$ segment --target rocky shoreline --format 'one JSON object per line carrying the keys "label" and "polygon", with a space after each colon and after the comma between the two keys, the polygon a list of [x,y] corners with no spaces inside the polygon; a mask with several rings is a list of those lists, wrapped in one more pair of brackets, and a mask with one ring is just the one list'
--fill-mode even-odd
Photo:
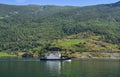
{"label": "rocky shoreline", "polygon": [[[83,58],[92,59],[120,59],[120,52],[111,52],[113,53],[107,52],[77,52],[73,53],[68,53],[64,55],[66,55],[73,58],[82,58],[85,59]],[[41,57],[37,54],[23,54],[22,52],[22,55],[15,55],[17,56],[13,55],[8,54],[10,55],[4,55],[0,56],[1,57],[29,57],[33,58],[31,57],[35,58],[34,57],[38,58]]]}
{"label": "rocky shoreline", "polygon": [[77,58],[87,58],[100,59],[98,58],[103,59],[120,59],[120,53],[112,53],[98,52],[86,52],[78,53],[78,52],[73,54],[70,56]]}

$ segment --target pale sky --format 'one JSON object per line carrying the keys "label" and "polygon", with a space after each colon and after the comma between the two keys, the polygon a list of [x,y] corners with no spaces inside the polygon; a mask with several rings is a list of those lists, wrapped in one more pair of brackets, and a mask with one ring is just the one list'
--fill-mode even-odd
{"label": "pale sky", "polygon": [[65,5],[72,6],[85,6],[92,5],[101,4],[105,4],[114,3],[120,1],[120,0],[0,0],[1,5],[2,4],[6,4],[19,5],[26,5],[31,4],[44,5],[54,5],[67,6]]}

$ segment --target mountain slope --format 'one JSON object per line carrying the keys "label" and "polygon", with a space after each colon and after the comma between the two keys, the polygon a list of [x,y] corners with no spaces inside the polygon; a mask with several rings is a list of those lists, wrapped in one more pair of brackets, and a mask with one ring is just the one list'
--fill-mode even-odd
{"label": "mountain slope", "polygon": [[31,49],[33,49],[39,47],[43,47],[46,42],[44,43],[39,41],[48,41],[56,39],[61,39],[69,35],[82,33],[86,32],[89,33],[89,32],[102,37],[101,41],[103,41],[107,43],[116,44],[119,46],[120,40],[120,2],[118,2],[116,3],[92,6],[83,7],[63,6],[48,6],[50,5],[42,6],[34,5],[20,6],[10,5],[0,4],[0,49],[2,51],[28,51]]}

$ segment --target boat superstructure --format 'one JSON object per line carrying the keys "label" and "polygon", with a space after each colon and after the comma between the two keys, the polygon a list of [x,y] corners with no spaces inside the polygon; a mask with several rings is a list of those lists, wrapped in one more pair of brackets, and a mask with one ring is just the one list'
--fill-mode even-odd
{"label": "boat superstructure", "polygon": [[40,60],[67,60],[72,59],[70,57],[66,56],[62,56],[60,52],[56,53],[52,53],[48,55],[44,55],[46,56],[40,58]]}

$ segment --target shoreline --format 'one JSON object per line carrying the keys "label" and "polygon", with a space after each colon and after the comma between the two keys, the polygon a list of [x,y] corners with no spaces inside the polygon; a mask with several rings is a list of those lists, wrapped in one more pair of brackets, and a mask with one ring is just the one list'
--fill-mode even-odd
{"label": "shoreline", "polygon": [[[66,55],[72,58],[76,58],[81,59],[79,58],[84,59],[120,59],[120,53],[118,52],[109,53],[107,52],[77,52],[73,53],[69,54],[71,53],[69,53]],[[0,59],[2,57],[21,57],[22,59],[22,56],[18,55],[20,56],[14,55],[8,54],[10,55],[0,55]],[[41,56],[33,56],[33,58],[38,58]],[[31,56],[30,58],[32,58]],[[1,53],[0,52],[0,54],[1,54]],[[2,54],[3,54],[3,53],[2,52]],[[34,54],[33,53],[33,55],[34,55]],[[24,58],[25,58],[25,57],[24,56]],[[27,58],[27,57],[26,56],[26,58]],[[28,58],[29,58],[29,57],[28,56]]]}
{"label": "shoreline", "polygon": [[120,59],[120,53],[116,52],[115,53],[101,52],[83,52],[79,53],[81,52],[77,52],[73,54],[72,53],[71,57],[80,58],[85,59],[83,58],[90,59]]}

